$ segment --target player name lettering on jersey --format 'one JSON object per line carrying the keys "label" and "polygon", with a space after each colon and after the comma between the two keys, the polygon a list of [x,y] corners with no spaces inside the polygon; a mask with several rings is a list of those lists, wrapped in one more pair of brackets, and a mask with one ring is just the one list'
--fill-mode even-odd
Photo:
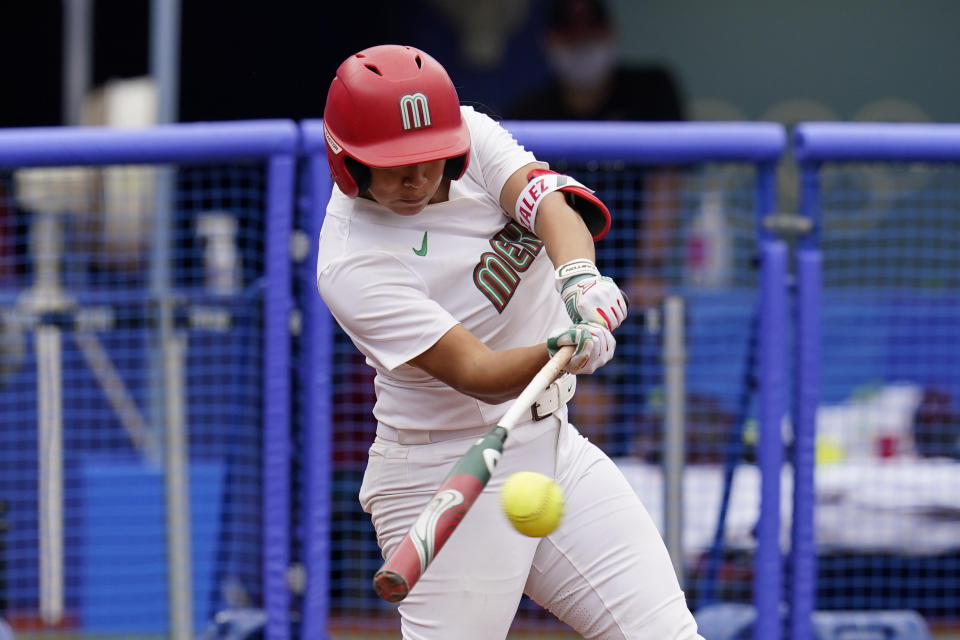
{"label": "player name lettering on jersey", "polygon": [[473,279],[476,286],[500,313],[505,309],[520,282],[520,274],[527,270],[544,246],[541,240],[512,220],[489,241],[493,251],[484,252],[474,270]]}
{"label": "player name lettering on jersey", "polygon": [[518,217],[523,225],[533,231],[534,215],[538,201],[547,191],[546,181],[542,178],[537,178],[528,183],[517,206]]}

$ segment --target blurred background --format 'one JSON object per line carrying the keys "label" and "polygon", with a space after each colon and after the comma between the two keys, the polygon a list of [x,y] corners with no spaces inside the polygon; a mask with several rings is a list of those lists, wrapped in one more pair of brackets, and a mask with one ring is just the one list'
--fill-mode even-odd
{"label": "blurred background", "polygon": [[[325,159],[297,157],[278,170],[269,157],[140,158],[112,166],[88,139],[85,163],[71,157],[0,164],[0,317],[3,321],[0,408],[0,438],[0,495],[0,610],[22,637],[163,637],[167,632],[167,565],[156,461],[164,432],[186,427],[193,532],[193,624],[174,637],[205,629],[218,610],[240,610],[260,617],[234,623],[262,632],[268,592],[294,595],[287,612],[295,626],[311,601],[303,579],[317,543],[305,488],[319,469],[330,472],[328,627],[337,639],[393,637],[397,615],[370,591],[370,577],[381,562],[369,521],[356,500],[373,428],[370,372],[343,333],[334,332],[331,354],[332,455],[313,465],[310,328],[320,313],[309,249],[328,184]],[[421,47],[447,67],[463,102],[507,121],[527,120],[753,121],[792,126],[800,121],[960,123],[960,84],[951,79],[950,61],[960,59],[960,3],[950,0],[812,0],[803,3],[642,0],[570,0],[558,14],[552,0],[431,0],[344,2],[180,0],[37,0],[2,3],[0,129],[85,124],[132,128],[162,123],[284,119],[271,130],[294,151],[294,122],[321,117],[329,83],[342,59],[368,46],[395,42]],[[960,439],[960,220],[960,164],[937,157],[919,161],[827,162],[819,173],[824,248],[823,376],[817,416],[817,610],[919,610],[940,638],[955,638],[960,621]],[[776,211],[797,224],[801,182],[788,137],[775,157],[705,158],[677,167],[666,161],[537,154],[594,188],[614,213],[614,230],[598,250],[598,261],[642,309],[620,332],[619,364],[579,386],[574,418],[585,434],[616,459],[662,528],[672,505],[664,492],[665,424],[670,394],[664,382],[665,295],[685,303],[678,325],[685,333],[685,443],[682,553],[674,556],[692,606],[752,602],[759,521],[757,430],[758,219]],[[272,494],[281,505],[289,498],[290,557],[263,558],[268,515],[263,511],[270,426],[293,441],[288,487]],[[292,320],[272,327],[293,355],[275,403],[294,415],[275,423],[265,404],[264,360],[271,354],[265,293],[291,294]],[[570,638],[550,616],[525,599],[511,637]],[[44,610],[44,539],[60,541],[58,608]],[[47,420],[63,429],[64,448],[52,465],[37,435]],[[44,534],[44,499],[49,498],[73,527]],[[43,380],[62,380],[48,402],[64,414],[42,415]],[[172,409],[159,358],[174,353]],[[59,477],[63,495],[38,494],[38,477]],[[790,535],[789,474],[785,473],[782,535]],[[776,172],[776,206],[764,200],[765,187],[766,171]],[[789,224],[780,229],[794,259],[800,242]],[[211,148],[238,129],[207,130]],[[304,636],[327,621],[324,613],[302,623]],[[786,456],[794,446],[788,416],[783,427]],[[278,210],[293,220],[269,227]],[[158,16],[172,17],[171,29],[160,30]]]}
{"label": "blurred background", "polygon": [[[950,122],[960,120],[960,87],[951,77],[949,61],[960,59],[960,41],[953,30],[960,21],[960,5],[949,0],[861,0],[773,3],[755,0],[721,3],[700,0],[678,3],[667,0],[610,0],[609,7],[618,37],[618,52],[626,64],[663,66],[676,77],[689,118],[705,120],[893,120]],[[548,12],[547,0],[419,0],[361,3],[222,1],[182,2],[179,121],[283,117],[298,119],[320,116],[330,78],[343,58],[365,47],[388,42],[417,45],[446,65],[465,102],[479,102],[500,113],[545,76],[547,63],[540,44]],[[63,124],[64,14],[71,1],[4,2],[0,57],[20,63],[6,65],[0,109],[0,127]],[[150,2],[146,0],[90,0],[92,37],[88,85],[95,89],[113,80],[141,77],[149,73]]]}

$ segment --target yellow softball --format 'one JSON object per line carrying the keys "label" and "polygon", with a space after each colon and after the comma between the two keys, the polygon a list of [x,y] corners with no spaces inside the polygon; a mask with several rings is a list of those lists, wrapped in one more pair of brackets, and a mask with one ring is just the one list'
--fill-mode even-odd
{"label": "yellow softball", "polygon": [[536,472],[522,471],[508,477],[501,490],[501,504],[508,519],[519,532],[530,537],[542,537],[551,533],[560,523],[564,510],[564,497],[561,489],[550,477]]}

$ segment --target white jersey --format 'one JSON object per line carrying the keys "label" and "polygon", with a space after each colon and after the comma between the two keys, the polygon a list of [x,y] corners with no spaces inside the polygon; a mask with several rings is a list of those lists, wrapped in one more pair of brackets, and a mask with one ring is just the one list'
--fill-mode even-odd
{"label": "white jersey", "polygon": [[376,372],[374,416],[382,423],[397,429],[461,429],[493,424],[505,413],[509,403],[491,405],[460,393],[407,362],[427,350],[458,322],[495,351],[543,342],[552,333],[571,324],[554,286],[553,267],[541,241],[514,221],[500,208],[499,195],[507,179],[518,169],[537,160],[492,119],[465,106],[460,109],[472,135],[468,171],[450,185],[449,201],[429,205],[413,216],[398,215],[378,203],[362,198],[351,199],[334,187],[320,235],[317,277],[318,290],[333,315]]}

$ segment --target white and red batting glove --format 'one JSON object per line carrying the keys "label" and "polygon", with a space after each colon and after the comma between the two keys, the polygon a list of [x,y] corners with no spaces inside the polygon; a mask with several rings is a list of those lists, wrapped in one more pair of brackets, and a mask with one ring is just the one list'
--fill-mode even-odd
{"label": "white and red batting glove", "polygon": [[553,335],[547,341],[548,351],[552,357],[562,346],[574,346],[574,353],[564,369],[570,373],[581,374],[588,374],[592,373],[608,362],[612,357],[615,351],[616,341],[611,332],[604,326],[592,323],[583,322],[576,324]]}
{"label": "white and red batting glove", "polygon": [[574,323],[583,321],[600,324],[613,331],[626,319],[628,305],[624,294],[612,279],[601,275],[592,261],[585,259],[577,259],[561,265],[556,271],[556,288],[560,293],[568,313]]}

